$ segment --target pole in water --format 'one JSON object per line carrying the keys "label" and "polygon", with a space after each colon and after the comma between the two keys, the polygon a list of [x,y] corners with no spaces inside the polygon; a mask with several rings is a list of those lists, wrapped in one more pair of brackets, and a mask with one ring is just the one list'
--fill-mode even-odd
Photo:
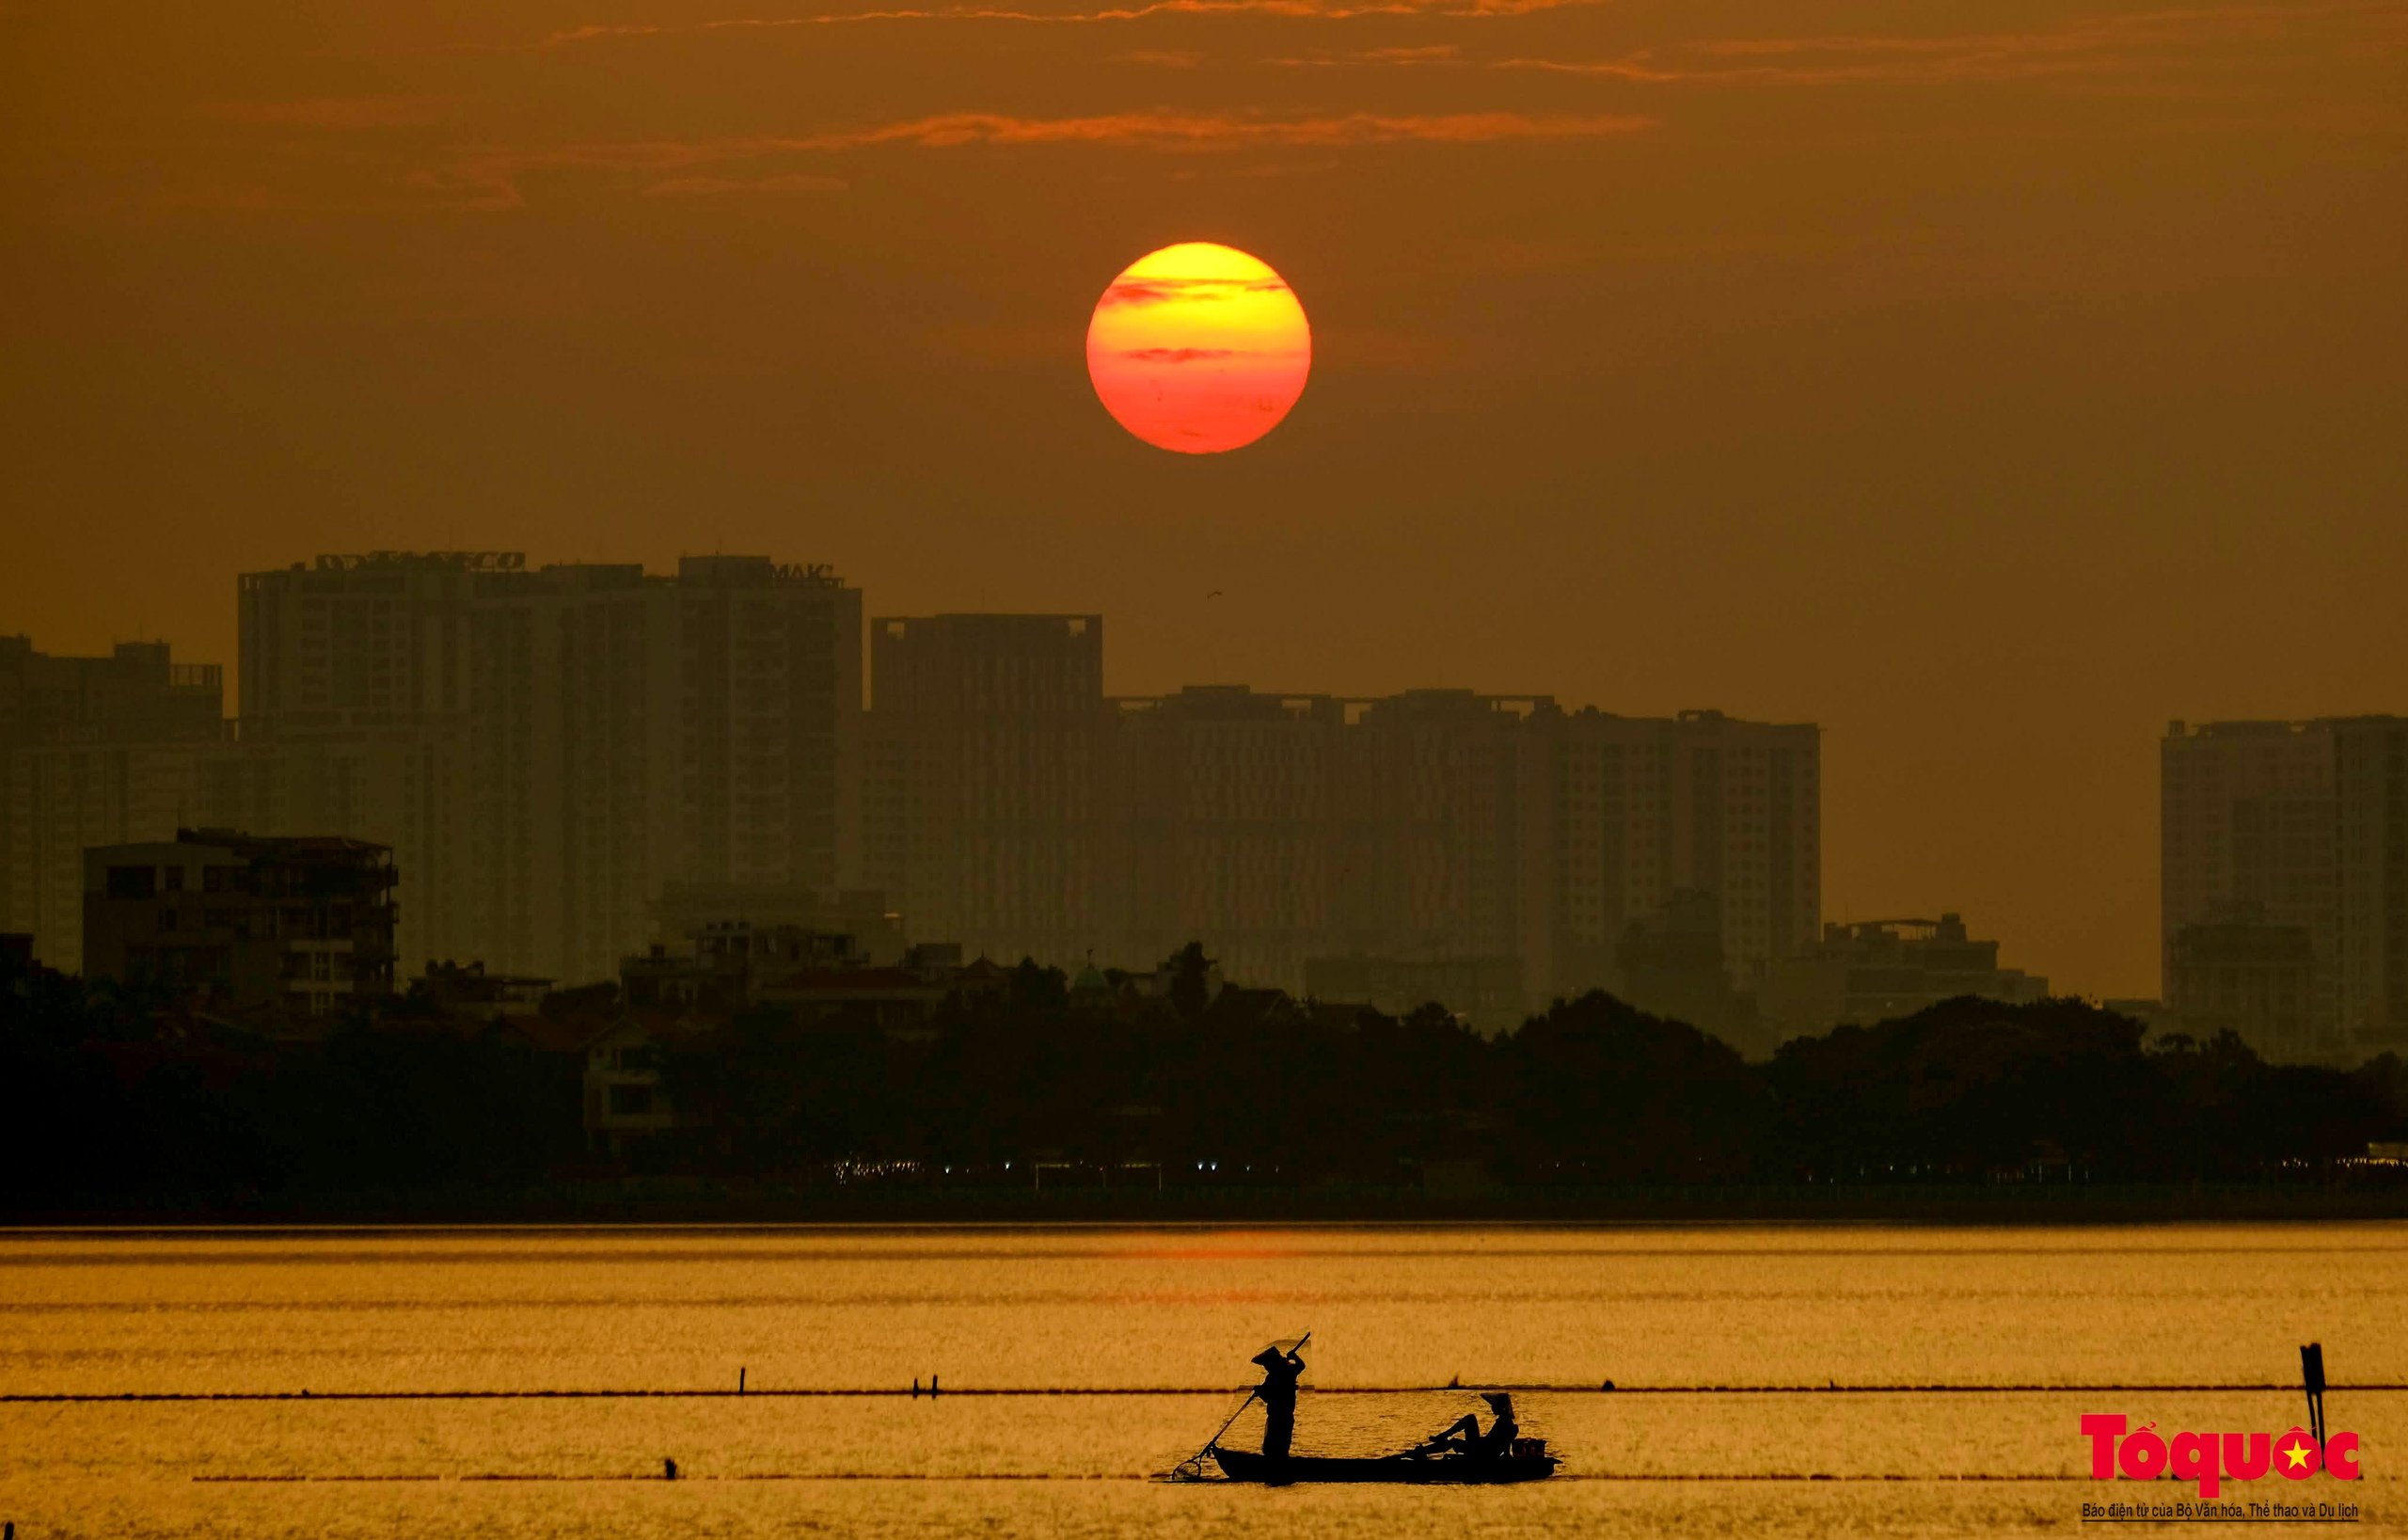
{"label": "pole in water", "polygon": [[745,1394],[746,1368],[739,1366],[739,1378],[738,1392],[739,1396]]}
{"label": "pole in water", "polygon": [[2324,1439],[2323,1396],[2326,1384],[2321,1342],[2302,1345],[2301,1352],[2304,1384],[2307,1404],[2310,1435],[2321,1447]]}
{"label": "pole in water", "polygon": [[932,1373],[929,1378],[929,1394],[932,1399],[938,1394],[938,1375]]}

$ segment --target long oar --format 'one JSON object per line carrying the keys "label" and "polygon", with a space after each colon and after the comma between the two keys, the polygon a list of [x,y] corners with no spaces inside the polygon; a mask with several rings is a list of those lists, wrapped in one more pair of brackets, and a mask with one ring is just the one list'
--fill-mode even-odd
{"label": "long oar", "polygon": [[[1239,1405],[1194,1456],[1174,1468],[1174,1473],[1192,1471],[1200,1476],[1202,1460],[1216,1447],[1218,1440],[1259,1396],[1259,1387],[1250,1390]],[[1287,1353],[1299,1353],[1313,1333],[1308,1329]]]}

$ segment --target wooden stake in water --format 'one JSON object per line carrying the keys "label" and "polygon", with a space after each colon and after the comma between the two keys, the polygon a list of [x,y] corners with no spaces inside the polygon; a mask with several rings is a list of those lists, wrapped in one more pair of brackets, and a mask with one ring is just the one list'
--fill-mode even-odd
{"label": "wooden stake in water", "polygon": [[2325,1438],[2323,1403],[2326,1381],[2321,1343],[2311,1343],[2301,1346],[2304,1383],[2307,1404],[2310,1434],[2321,1448]]}

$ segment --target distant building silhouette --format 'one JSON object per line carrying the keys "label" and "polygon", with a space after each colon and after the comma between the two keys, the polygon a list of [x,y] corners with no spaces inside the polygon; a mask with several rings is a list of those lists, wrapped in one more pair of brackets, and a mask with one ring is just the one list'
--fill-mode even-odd
{"label": "distant building silhouette", "polygon": [[[1309,989],[1308,959],[1404,979],[1413,969],[1481,968],[1481,1017],[1508,1015],[1547,996],[1624,985],[1620,951],[1626,929],[1681,892],[1710,895],[1731,991],[1751,991],[1767,961],[1814,938],[1819,916],[1819,733],[1814,726],[1743,723],[1705,710],[1656,721],[1563,710],[1551,698],[1431,689],[1370,699],[1197,685],[1160,697],[1105,699],[1100,616],[975,615],[874,621],[866,807],[869,886],[887,893],[909,922],[1001,957],[1144,959],[1200,938],[1233,976],[1293,991]],[[1495,974],[1500,959],[1520,973],[1508,1008]]]}
{"label": "distant building silhouette", "polygon": [[870,627],[872,691],[863,801],[864,886],[884,893],[915,934],[943,937],[997,957],[1076,958],[1091,945],[1110,922],[1101,889],[1110,723],[1102,691],[1103,621],[1100,615],[946,614],[873,619]]}
{"label": "distant building silhouette", "polygon": [[1330,696],[1259,692],[1239,686],[1191,686],[1167,696],[1115,700],[1108,789],[1116,803],[1111,835],[1100,844],[1107,867],[1097,875],[1111,924],[1088,941],[1122,961],[1163,957],[1199,936],[1228,975],[1250,980],[1302,982],[1310,954],[1376,944],[1367,914],[1356,913],[1354,874],[1368,867],[1369,812],[1361,793],[1364,775],[1349,753],[1349,704]]}
{"label": "distant building silhouette", "polygon": [[694,1009],[734,1011],[756,1001],[763,982],[800,971],[852,970],[874,966],[854,936],[785,925],[757,926],[746,921],[723,921],[698,926],[679,944],[655,943],[642,954],[623,959],[618,969],[625,997],[630,1006],[673,1010]]}
{"label": "distant building silhouette", "polygon": [[[2296,985],[2295,961],[2277,955],[2296,945],[2266,933],[2245,941],[2233,927],[2274,928],[2305,936],[2308,957],[2306,1040],[2296,1051],[2352,1056],[2408,1046],[2408,718],[2372,716],[2287,722],[2172,722],[2162,744],[2162,926],[2166,1007],[2183,1024],[2229,1018],[2235,988],[2268,1003]],[[2280,1031],[2263,1012],[2288,1009],[2268,1004],[2245,1011]],[[2243,987],[2235,972],[2258,969],[2258,980]]]}
{"label": "distant building silhouette", "polygon": [[1534,977],[1548,995],[1572,995],[1588,987],[1626,988],[1619,955],[1631,925],[1703,900],[1713,907],[1724,966],[1735,991],[1754,991],[1767,967],[1813,943],[1821,929],[1819,727],[1743,722],[1712,710],[1688,710],[1670,719],[1627,718],[1588,709],[1542,715],[1534,725],[1550,746],[1542,760],[1547,881],[1534,892],[1529,947]]}
{"label": "distant building silhouette", "polygon": [[672,882],[751,883],[837,893],[855,866],[861,715],[860,595],[824,568],[780,565],[762,556],[684,557],[673,578],[628,564],[562,564],[530,570],[515,552],[383,552],[330,557],[240,579],[244,706],[240,749],[215,781],[213,816],[266,829],[334,828],[390,842],[413,878],[414,901],[402,944],[408,960],[478,955],[499,966],[573,979],[601,977],[655,933],[656,906]]}
{"label": "distant building silhouette", "polygon": [[[1523,961],[1525,994],[1548,988],[1531,913],[1551,887],[1553,814],[1532,768],[1546,758],[1545,729],[1555,707],[1546,696],[1483,696],[1468,691],[1420,690],[1353,704],[1351,816],[1361,821],[1351,841],[1343,939],[1352,950],[1402,959],[1513,957]],[[1293,988],[1294,979],[1264,980]]]}
{"label": "distant building silhouette", "polygon": [[1935,919],[1889,919],[1826,925],[1821,941],[1769,968],[1761,1002],[1763,1016],[1781,1037],[1820,1033],[1838,1024],[1866,1024],[1904,1017],[1953,997],[1972,996],[2019,1005],[2047,998],[2048,979],[1998,965],[1999,943],[1972,938],[1959,915],[1949,912]]}
{"label": "distant building silhouette", "polygon": [[[673,577],[610,563],[529,567],[516,552],[384,552],[327,556],[239,579],[244,714],[230,741],[216,741],[214,695],[175,719],[182,770],[126,779],[167,809],[74,823],[76,849],[198,821],[267,834],[338,834],[389,846],[412,882],[397,942],[404,976],[453,961],[571,983],[610,978],[619,960],[721,919],[849,933],[882,965],[916,936],[938,936],[1001,961],[1095,958],[1122,966],[1202,940],[1236,978],[1300,992],[1310,959],[1371,968],[1386,980],[1471,968],[1482,1022],[1589,988],[1628,989],[1624,943],[1674,901],[1709,907],[1729,993],[1741,996],[1819,925],[1819,730],[1735,721],[1710,710],[1645,720],[1561,707],[1552,697],[1422,689],[1371,699],[1196,685],[1159,697],[1107,699],[1100,614],[880,617],[867,628],[872,693],[865,710],[861,595],[826,570],[746,556],[685,557]],[[0,920],[42,931],[26,898]]]}
{"label": "distant building silhouette", "polygon": [[467,1023],[487,1023],[499,1019],[525,1018],[538,1013],[557,980],[538,976],[515,975],[491,971],[480,961],[462,963],[448,961],[431,962],[408,981],[409,995],[433,1005],[449,1016]]}
{"label": "distant building silhouette", "polygon": [[1630,1003],[1650,1013],[1696,1025],[1747,1051],[1772,1045],[1756,1041],[1755,992],[1736,989],[1722,941],[1723,906],[1718,895],[1700,889],[1678,889],[1650,913],[1630,920],[1617,949],[1620,977],[1616,992]]}
{"label": "distant building silhouette", "polygon": [[349,997],[390,994],[393,989],[396,874],[387,847],[340,837],[262,837],[224,830],[181,830],[174,840],[95,847],[86,853],[83,972],[87,977],[159,987],[230,1015],[325,1015]]}
{"label": "distant building silhouette", "polygon": [[2296,1062],[2332,1055],[2337,1044],[2316,1014],[2316,950],[2312,934],[2305,926],[2266,924],[2253,905],[2237,905],[2225,921],[2188,924],[2175,934],[2169,954],[2167,990],[2181,1005],[2175,1028],[2199,1038],[2231,1029],[2269,1057]]}
{"label": "distant building silhouette", "polygon": [[907,946],[902,916],[880,891],[847,888],[833,893],[803,882],[706,882],[672,881],[664,885],[653,910],[652,936],[660,940],[689,938],[708,927],[738,919],[758,930],[787,927],[800,931],[837,934],[850,937],[863,958],[874,964],[893,963],[902,958]]}
{"label": "distant building silhouette", "polygon": [[174,664],[166,643],[119,643],[108,657],[61,657],[38,652],[27,636],[0,637],[0,929],[30,933],[37,957],[62,971],[76,968],[82,950],[84,849],[91,845],[173,837],[177,826],[202,816],[202,769],[224,737],[222,672],[218,665]]}

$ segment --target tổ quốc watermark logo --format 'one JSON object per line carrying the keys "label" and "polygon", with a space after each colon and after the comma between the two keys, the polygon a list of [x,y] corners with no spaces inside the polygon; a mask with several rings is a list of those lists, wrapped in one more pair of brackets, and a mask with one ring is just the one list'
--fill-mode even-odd
{"label": "t\u1ed5 qu\u1ed1c watermark logo", "polygon": [[[2080,1418],[2080,1430],[2090,1445],[2090,1474],[2095,1480],[2153,1482],[2167,1478],[2195,1484],[2198,1502],[2158,1500],[2083,1504],[2084,1521],[2160,1521],[2181,1518],[2350,1521],[2359,1517],[2357,1505],[2298,1484],[2319,1477],[2350,1483],[2360,1479],[2359,1439],[2355,1432],[2333,1432],[2321,1439],[2296,1424],[2283,1434],[2179,1431],[2163,1435],[2153,1421],[2135,1429],[2124,1414],[2085,1414]],[[2273,1479],[2279,1484],[2221,1500],[2226,1482],[2252,1484]]]}

